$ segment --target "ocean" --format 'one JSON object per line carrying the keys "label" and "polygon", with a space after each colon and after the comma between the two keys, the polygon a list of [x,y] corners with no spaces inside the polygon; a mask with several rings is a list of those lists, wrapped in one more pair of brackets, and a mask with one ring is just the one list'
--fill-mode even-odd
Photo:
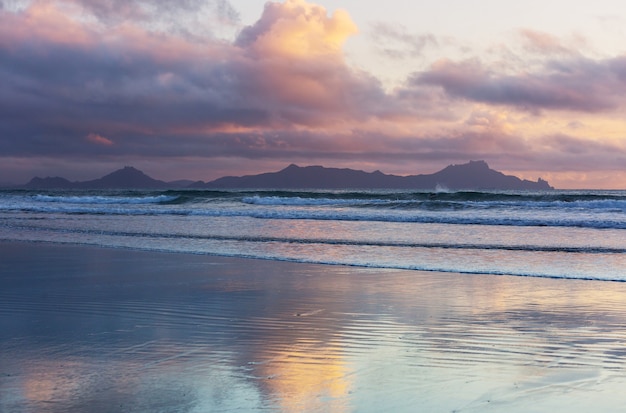
{"label": "ocean", "polygon": [[626,191],[570,191],[558,190],[541,192],[495,191],[302,190],[298,191],[258,190],[1,190],[0,195],[0,240],[67,243],[117,248],[254,258],[272,260],[379,268],[403,269],[468,274],[486,274],[613,281],[626,281]]}

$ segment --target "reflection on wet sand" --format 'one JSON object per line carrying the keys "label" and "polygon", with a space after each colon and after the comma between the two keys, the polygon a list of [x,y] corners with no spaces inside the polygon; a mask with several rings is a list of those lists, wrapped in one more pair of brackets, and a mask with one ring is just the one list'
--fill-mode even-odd
{"label": "reflection on wet sand", "polygon": [[626,402],[620,388],[625,385],[626,286],[618,283],[371,270],[262,261],[47,245],[5,244],[0,251],[7,269],[0,277],[0,411],[28,412],[281,411],[357,412],[394,411],[544,411],[557,408],[572,411],[599,410],[612,411]]}

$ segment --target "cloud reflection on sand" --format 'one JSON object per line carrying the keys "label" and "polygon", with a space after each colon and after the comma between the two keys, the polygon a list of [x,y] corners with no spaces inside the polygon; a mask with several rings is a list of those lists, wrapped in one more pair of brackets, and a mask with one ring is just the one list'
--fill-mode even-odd
{"label": "cloud reflection on sand", "polygon": [[[0,276],[0,369],[0,410],[13,411],[71,412],[76,411],[105,412],[118,407],[125,411],[366,411],[413,411],[417,408],[441,411],[539,411],[566,405],[571,412],[592,408],[610,410],[626,401],[617,389],[626,384],[622,373],[626,359],[626,286],[615,283],[374,270],[103,249],[44,245],[3,244],[2,262],[13,270]],[[21,262],[20,253],[26,252],[47,265]]]}

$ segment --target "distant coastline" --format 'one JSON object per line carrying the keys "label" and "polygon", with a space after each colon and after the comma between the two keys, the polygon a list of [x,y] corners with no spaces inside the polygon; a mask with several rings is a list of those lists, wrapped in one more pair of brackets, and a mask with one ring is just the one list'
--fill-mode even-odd
{"label": "distant coastline", "polygon": [[181,180],[168,182],[154,179],[136,168],[127,166],[96,180],[73,182],[61,177],[35,177],[25,184],[18,187],[28,189],[211,189],[340,189],[399,189],[436,190],[440,188],[452,190],[550,190],[554,189],[548,182],[540,178],[536,181],[525,180],[491,169],[485,161],[471,161],[464,164],[450,165],[435,173],[404,176],[385,174],[379,171],[369,172],[344,168],[329,168],[321,166],[308,166],[302,167],[292,164],[279,171],[243,176],[227,176],[209,182]]}

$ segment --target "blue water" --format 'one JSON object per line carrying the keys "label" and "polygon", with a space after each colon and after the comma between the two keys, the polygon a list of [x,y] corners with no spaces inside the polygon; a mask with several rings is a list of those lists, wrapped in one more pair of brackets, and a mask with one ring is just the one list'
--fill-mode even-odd
{"label": "blue water", "polygon": [[626,191],[470,192],[355,191],[240,191],[174,190],[154,191],[62,191],[0,190],[0,239],[70,243],[114,247],[342,265],[436,271],[469,274],[492,274],[615,281],[626,281]]}

